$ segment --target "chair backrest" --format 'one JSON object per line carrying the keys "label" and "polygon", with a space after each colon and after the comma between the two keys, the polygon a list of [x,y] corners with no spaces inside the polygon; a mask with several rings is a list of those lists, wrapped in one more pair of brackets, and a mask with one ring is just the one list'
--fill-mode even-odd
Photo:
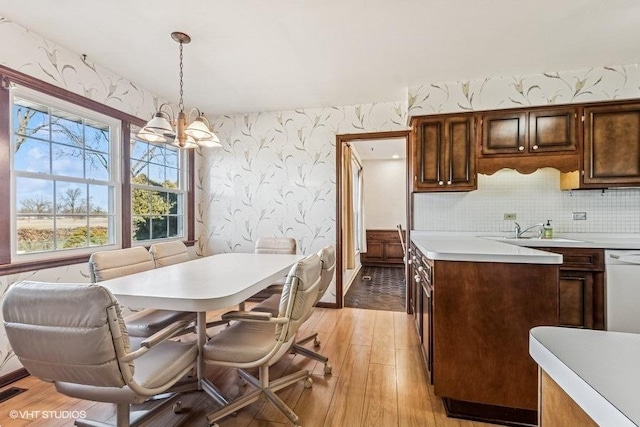
{"label": "chair backrest", "polygon": [[321,249],[318,253],[321,260],[322,265],[321,276],[321,281],[317,298],[316,303],[320,300],[325,293],[329,287],[333,279],[335,271],[336,261],[335,250],[335,246],[329,245]]}
{"label": "chair backrest", "polygon": [[293,337],[302,323],[307,320],[316,302],[321,280],[321,272],[322,264],[318,254],[312,254],[294,265],[291,270],[285,283],[281,296],[279,308],[279,317],[284,317],[288,316],[290,320],[287,326],[286,334],[281,338],[283,325],[278,325],[276,329],[276,337],[285,342]]}
{"label": "chair backrest", "polygon": [[297,250],[297,244],[295,238],[283,237],[260,237],[256,242],[254,252],[260,254],[295,254]]}
{"label": "chair backrest", "polygon": [[403,256],[406,257],[406,251],[407,253],[406,247],[405,240],[404,242],[405,236],[405,234],[402,228],[402,224],[398,224],[397,227],[396,226],[398,232],[403,252]]}
{"label": "chair backrest", "polygon": [[106,387],[122,387],[126,385],[123,370],[129,369],[128,376],[133,374],[133,363],[120,363],[117,354],[124,354],[130,350],[129,340],[118,302],[110,291],[98,284],[67,284],[24,281],[12,285],[6,293],[2,307],[5,329],[10,345],[24,367],[33,375],[47,381],[58,381]]}
{"label": "chair backrest", "polygon": [[156,268],[162,267],[179,263],[185,262],[190,260],[187,248],[183,242],[178,241],[156,243],[150,246],[149,252],[153,258]]}
{"label": "chair backrest", "polygon": [[124,249],[94,252],[89,259],[89,267],[92,284],[98,282],[140,272],[155,269],[155,264],[151,255],[144,247],[133,247]]}

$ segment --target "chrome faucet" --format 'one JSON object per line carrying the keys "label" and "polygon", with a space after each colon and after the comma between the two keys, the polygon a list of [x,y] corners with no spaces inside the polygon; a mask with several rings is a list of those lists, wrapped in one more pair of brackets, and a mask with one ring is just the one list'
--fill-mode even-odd
{"label": "chrome faucet", "polygon": [[536,227],[540,227],[540,230],[539,235],[544,225],[545,224],[541,223],[535,224],[522,230],[521,226],[516,222],[514,221],[515,226],[514,233],[514,238],[519,239],[517,238],[521,238],[522,234]]}

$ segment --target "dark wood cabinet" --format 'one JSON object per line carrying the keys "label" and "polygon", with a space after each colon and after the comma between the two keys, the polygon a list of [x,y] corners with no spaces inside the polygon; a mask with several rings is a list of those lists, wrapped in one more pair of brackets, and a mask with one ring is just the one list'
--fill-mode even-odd
{"label": "dark wood cabinet", "polygon": [[603,249],[583,248],[541,248],[547,251],[563,255],[563,263],[560,267],[560,272],[558,288],[559,326],[563,326],[602,330],[605,326],[604,305],[605,287],[604,280],[604,253]]}
{"label": "dark wood cabinet", "polygon": [[527,136],[526,123],[527,125],[526,113],[522,112],[495,112],[482,115],[481,120],[482,131],[481,152],[484,155],[501,154],[521,154],[525,153],[527,144]]}
{"label": "dark wood cabinet", "polygon": [[640,103],[630,103],[622,105],[592,106],[584,108],[584,171],[582,183],[584,188],[594,187],[640,185]]}
{"label": "dark wood cabinet", "polygon": [[433,276],[434,266],[433,261],[429,260],[414,246],[412,246],[412,259],[411,267],[412,271],[414,310],[414,320],[418,337],[420,342],[422,352],[430,383],[433,384],[433,307]]}
{"label": "dark wood cabinet", "polygon": [[535,424],[537,400],[537,366],[528,353],[528,331],[537,325],[558,325],[558,286],[559,270],[558,265],[443,261],[436,260],[433,278],[433,370],[435,394],[443,398],[447,412],[450,416],[476,419],[510,421],[512,425],[522,425],[515,422]]}
{"label": "dark wood cabinet", "polygon": [[511,168],[523,173],[530,173],[542,167],[553,167],[563,172],[578,171],[580,163],[580,130],[578,117],[580,117],[578,106],[563,106],[561,107],[535,107],[523,109],[493,111],[479,114],[480,127],[478,149],[477,169],[479,173],[491,174],[503,168]]}
{"label": "dark wood cabinet", "polygon": [[553,108],[492,112],[481,115],[482,133],[481,150],[482,156],[493,155],[528,155],[542,153],[553,153],[562,152],[575,153],[578,149],[578,107],[555,107]]}
{"label": "dark wood cabinet", "polygon": [[412,159],[413,191],[468,191],[476,189],[475,156],[475,117],[471,114],[455,114],[446,116],[435,116],[415,117],[412,121]]}
{"label": "dark wood cabinet", "polygon": [[361,252],[361,261],[362,265],[385,265],[400,266],[404,265],[403,259],[404,255],[402,245],[397,230],[366,230],[367,248],[367,252]]}

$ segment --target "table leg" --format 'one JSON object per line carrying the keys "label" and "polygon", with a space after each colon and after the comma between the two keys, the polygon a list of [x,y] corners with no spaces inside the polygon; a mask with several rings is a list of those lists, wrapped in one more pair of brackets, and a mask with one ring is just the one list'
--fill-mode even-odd
{"label": "table leg", "polygon": [[202,390],[202,383],[205,377],[205,366],[203,354],[203,350],[207,339],[206,334],[206,312],[197,312],[196,326],[198,353],[196,371],[197,371],[198,387],[199,390]]}

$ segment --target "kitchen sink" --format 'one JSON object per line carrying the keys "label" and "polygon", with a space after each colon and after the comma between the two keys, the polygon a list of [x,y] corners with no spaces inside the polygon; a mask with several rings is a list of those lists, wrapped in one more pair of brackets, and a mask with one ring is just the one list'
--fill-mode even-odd
{"label": "kitchen sink", "polygon": [[577,240],[558,237],[549,239],[544,239],[536,237],[531,237],[527,236],[518,238],[511,236],[480,236],[480,237],[492,240],[503,240],[515,242],[523,240],[523,241],[536,242],[555,242],[578,243],[583,241]]}

